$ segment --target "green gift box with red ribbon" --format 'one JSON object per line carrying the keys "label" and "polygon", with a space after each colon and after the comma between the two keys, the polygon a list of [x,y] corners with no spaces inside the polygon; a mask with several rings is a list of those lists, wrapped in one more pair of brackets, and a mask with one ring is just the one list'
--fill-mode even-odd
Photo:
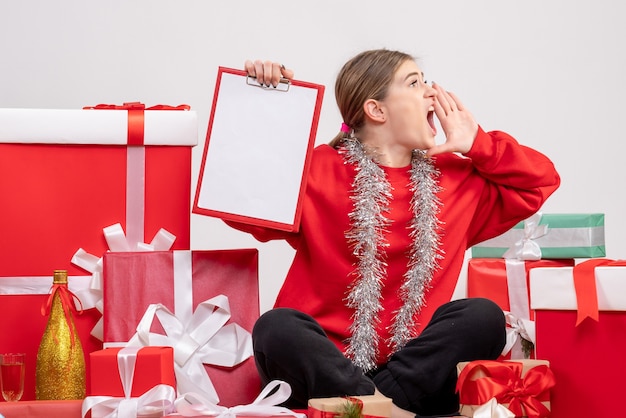
{"label": "green gift box with red ribbon", "polygon": [[558,383],[553,392],[552,401],[552,418],[589,417],[611,417],[623,409],[624,374],[626,370],[626,357],[623,352],[626,342],[626,260],[614,260],[602,258],[594,258],[582,261],[571,267],[533,269],[530,273],[530,307],[535,311],[536,331],[536,352],[538,357],[549,360]]}

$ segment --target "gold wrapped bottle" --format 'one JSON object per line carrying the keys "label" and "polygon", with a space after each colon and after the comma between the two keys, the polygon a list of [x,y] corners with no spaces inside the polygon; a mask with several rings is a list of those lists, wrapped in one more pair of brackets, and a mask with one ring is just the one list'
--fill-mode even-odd
{"label": "gold wrapped bottle", "polygon": [[67,270],[55,270],[52,288],[47,302],[42,308],[42,314],[49,315],[48,321],[38,350],[36,368],[36,399],[41,400],[59,400],[84,399],[86,392],[85,360],[81,342],[74,321],[74,315],[78,312],[74,303],[75,296],[68,288]]}

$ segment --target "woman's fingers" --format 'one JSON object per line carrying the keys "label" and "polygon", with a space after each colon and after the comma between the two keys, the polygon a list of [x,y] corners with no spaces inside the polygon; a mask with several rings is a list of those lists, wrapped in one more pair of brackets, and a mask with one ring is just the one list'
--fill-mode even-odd
{"label": "woman's fingers", "polygon": [[278,62],[267,60],[263,61],[259,60],[252,61],[247,59],[244,64],[244,68],[249,75],[256,78],[257,82],[266,86],[277,86],[281,79],[282,78],[292,79],[294,75],[294,72]]}

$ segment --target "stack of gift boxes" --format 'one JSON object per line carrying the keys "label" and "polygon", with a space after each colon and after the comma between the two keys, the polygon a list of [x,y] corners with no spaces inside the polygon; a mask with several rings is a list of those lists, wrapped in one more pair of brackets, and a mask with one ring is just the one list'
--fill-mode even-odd
{"label": "stack of gift boxes", "polygon": [[[256,403],[261,386],[251,354],[250,330],[259,314],[257,252],[253,249],[210,251],[190,250],[191,150],[197,143],[197,115],[186,106],[145,108],[140,102],[75,110],[0,109],[0,196],[4,213],[0,220],[0,253],[5,261],[0,264],[0,352],[26,352],[27,374],[23,400],[34,399],[36,352],[47,321],[41,312],[55,269],[68,269],[71,289],[80,296],[85,311],[75,319],[87,359],[87,394],[82,410],[98,417],[115,410],[123,399],[139,399],[147,405],[172,404],[175,397],[188,392],[222,408]],[[489,393],[517,415],[562,417],[581,416],[610,416],[618,410],[626,361],[621,352],[626,330],[626,263],[604,259],[604,217],[600,214],[537,214],[501,236],[475,246],[468,264],[468,297],[490,297],[506,312],[509,329],[506,349],[499,361],[460,363],[458,387],[465,414],[472,415],[490,399],[478,399],[476,393]]]}
{"label": "stack of gift boxes", "polygon": [[460,364],[458,388],[464,413],[471,416],[476,409],[492,397],[518,415],[522,414],[531,417],[548,416],[559,418],[578,416],[613,416],[620,406],[621,379],[626,371],[626,361],[620,350],[626,327],[626,262],[605,259],[604,214],[545,214],[537,213],[504,234],[473,247],[468,263],[467,280],[468,297],[486,297],[497,303],[505,312],[507,320],[507,344],[500,358],[492,362],[471,362],[469,371],[466,363]]}
{"label": "stack of gift boxes", "polygon": [[[47,321],[40,310],[48,295],[54,269],[68,270],[70,289],[80,297],[84,312],[75,318],[86,357],[88,408],[95,417],[124,398],[149,397],[148,403],[158,399],[172,401],[168,387],[180,393],[193,392],[225,407],[251,403],[262,389],[252,356],[250,331],[259,313],[258,280],[258,253],[256,249],[190,251],[190,206],[192,149],[198,142],[197,114],[186,106],[145,106],[139,102],[120,105],[102,105],[77,110],[0,109],[0,197],[3,209],[0,219],[0,318],[0,352],[26,352],[27,369],[23,401],[35,399],[35,368],[38,346]],[[96,406],[94,395],[102,402]],[[154,387],[157,393],[146,394]]]}

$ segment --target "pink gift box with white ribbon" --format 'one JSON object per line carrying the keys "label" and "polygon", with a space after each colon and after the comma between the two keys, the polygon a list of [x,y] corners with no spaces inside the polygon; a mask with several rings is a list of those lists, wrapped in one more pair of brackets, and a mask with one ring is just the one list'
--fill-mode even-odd
{"label": "pink gift box with white ribbon", "polygon": [[258,252],[255,248],[229,250],[130,252],[109,252],[104,255],[103,283],[104,287],[104,340],[106,344],[173,346],[177,381],[178,393],[196,392],[226,407],[251,403],[260,391],[260,381],[252,355],[250,332],[259,315],[258,270]]}

